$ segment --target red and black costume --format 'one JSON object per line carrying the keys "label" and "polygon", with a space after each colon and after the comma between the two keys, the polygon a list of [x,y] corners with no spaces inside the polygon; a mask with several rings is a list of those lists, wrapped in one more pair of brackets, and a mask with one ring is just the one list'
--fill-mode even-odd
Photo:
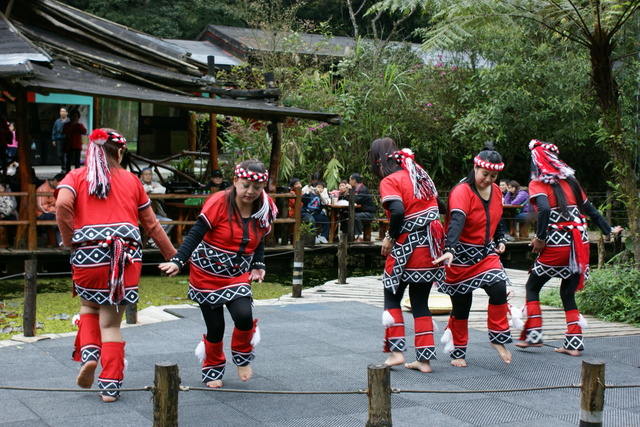
{"label": "red and black costume", "polygon": [[453,340],[453,348],[450,354],[452,359],[465,359],[468,339],[468,319],[472,301],[472,291],[482,287],[489,296],[487,325],[490,343],[503,344],[511,342],[511,335],[507,316],[508,308],[506,297],[506,285],[509,281],[501,263],[499,255],[495,251],[496,243],[504,242],[503,232],[500,220],[502,216],[502,195],[497,184],[492,184],[489,200],[484,200],[477,191],[473,182],[463,182],[454,187],[449,196],[449,210],[445,251],[453,253],[453,260],[446,272],[446,278],[439,291],[451,295],[453,309],[447,328]]}
{"label": "red and black costume", "polygon": [[[109,171],[104,163],[101,169],[102,178],[108,177],[108,181],[102,181],[99,196],[95,192],[95,181],[91,180],[89,168],[74,169],[57,185],[56,192],[57,219],[64,245],[72,248],[71,260],[74,295],[99,305],[126,305],[138,302],[138,286],[141,268],[141,236],[138,226],[139,222],[158,243],[166,260],[174,254],[175,250],[154,215],[149,200],[138,178],[133,174],[117,167]],[[90,360],[100,361],[103,367],[98,384],[104,395],[117,396],[123,379],[124,357],[124,342],[102,342],[98,314],[82,314],[77,322],[79,327],[72,359],[84,363]],[[108,133],[100,130],[92,132],[91,153],[88,157],[89,162],[95,157],[97,133],[104,139],[125,140],[115,132]]]}
{"label": "red and black costume", "polygon": [[434,266],[432,262],[441,255],[444,242],[444,229],[440,220],[436,190],[428,174],[418,165],[413,162],[413,155],[410,150],[406,149],[392,154],[402,166],[402,169],[387,175],[380,183],[381,200],[390,221],[389,236],[396,240],[386,261],[383,276],[385,303],[385,311],[383,322],[385,328],[384,352],[406,351],[406,343],[403,317],[400,304],[404,291],[408,286],[415,326],[415,343],[416,361],[426,361],[436,359],[433,331],[433,323],[427,300],[433,284],[440,284],[444,278],[444,269],[440,266]]}
{"label": "red and black costume", "polygon": [[[249,278],[251,269],[265,269],[263,237],[271,231],[270,224],[277,215],[277,208],[263,190],[262,207],[249,218],[242,218],[233,199],[234,193],[233,188],[218,192],[208,198],[195,225],[178,251],[177,259],[171,260],[181,267],[189,260],[191,264],[188,297],[200,305],[207,328],[207,333],[195,353],[203,360],[202,379],[204,383],[221,379],[224,375],[226,360],[223,349],[224,321],[222,308],[226,306],[234,321],[231,348],[233,362],[239,366],[247,366],[254,358],[253,350],[259,336],[251,308],[252,294]],[[265,173],[258,179],[246,178],[254,181],[265,182],[269,174]],[[247,177],[239,174],[236,168],[236,176]]]}
{"label": "red and black costume", "polygon": [[591,204],[575,179],[573,170],[557,157],[559,149],[553,144],[532,140],[529,145],[533,161],[532,180],[529,185],[530,200],[537,213],[537,225],[535,238],[545,242],[544,248],[537,258],[532,268],[526,286],[527,295],[526,310],[527,317],[520,339],[529,345],[539,346],[543,343],[542,328],[542,318],[539,297],[540,290],[551,277],[561,278],[560,294],[565,312],[567,327],[563,348],[571,350],[583,350],[581,319],[575,300],[575,292],[583,288],[584,282],[588,276],[589,250],[586,216],[590,217],[605,234],[611,234],[611,227],[597,210]]}

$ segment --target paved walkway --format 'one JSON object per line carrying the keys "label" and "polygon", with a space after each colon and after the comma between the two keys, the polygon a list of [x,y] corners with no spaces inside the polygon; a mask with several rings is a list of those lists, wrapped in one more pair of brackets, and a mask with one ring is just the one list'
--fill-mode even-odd
{"label": "paved walkway", "polygon": [[[153,421],[152,392],[134,390],[153,385],[155,364],[169,361],[179,364],[182,386],[192,388],[179,394],[179,425],[198,426],[363,426],[367,419],[367,397],[357,391],[367,388],[367,365],[383,362],[385,356],[380,352],[382,337],[379,278],[348,279],[349,285],[329,284],[303,292],[303,298],[257,301],[255,311],[261,329],[262,341],[256,350],[253,380],[243,383],[236,377],[234,364],[228,362],[224,390],[327,391],[356,392],[352,394],[295,395],[239,393],[227,391],[201,390],[199,366],[192,352],[204,329],[198,308],[188,305],[142,310],[139,320],[147,324],[124,329],[128,365],[121,399],[113,404],[103,404],[95,392],[76,392],[75,379],[79,365],[69,359],[75,334],[66,334],[55,339],[9,345],[0,348],[0,396],[3,406],[0,416],[0,426],[151,426]],[[485,329],[481,320],[478,329],[471,329],[467,361],[469,368],[452,368],[438,341],[439,360],[433,362],[433,374],[424,374],[401,367],[392,368],[391,386],[399,391],[392,396],[392,420],[398,426],[439,426],[567,426],[579,424],[580,398],[578,389],[563,389],[465,394],[461,392],[561,386],[579,383],[582,359],[598,359],[606,362],[606,383],[616,385],[640,385],[640,334],[603,338],[586,335],[586,351],[578,358],[555,353],[552,348],[561,342],[549,340],[544,348],[520,351],[511,346],[514,356],[511,365],[505,365],[488,344]],[[640,426],[640,388],[612,388],[605,392],[604,426]],[[75,390],[71,392],[47,392],[2,389],[1,387],[34,387]],[[411,391],[461,391],[457,394],[416,393]],[[413,333],[411,316],[406,314],[408,337]],[[414,360],[413,350],[410,344],[407,360]],[[443,330],[446,315],[436,321]],[[477,304],[484,306],[479,294]],[[228,354],[229,330],[226,337]]]}

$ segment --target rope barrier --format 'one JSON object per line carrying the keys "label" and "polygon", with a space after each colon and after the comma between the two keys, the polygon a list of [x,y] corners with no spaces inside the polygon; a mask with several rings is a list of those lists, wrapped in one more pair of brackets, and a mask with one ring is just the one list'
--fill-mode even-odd
{"label": "rope barrier", "polygon": [[[289,395],[337,395],[360,394],[368,394],[368,390],[364,389],[360,389],[348,391],[289,391],[267,390],[252,390],[200,387],[180,386],[180,391],[199,391],[235,393]],[[570,389],[581,388],[582,384],[514,389],[484,390],[458,390],[454,391],[442,390],[415,390],[391,388],[391,393],[397,394],[404,393],[445,394],[471,394],[494,393],[504,393],[551,390],[558,389]],[[56,389],[8,386],[0,386],[1,390],[33,391],[56,392],[68,392],[89,393],[99,391],[98,389]],[[154,392],[155,386],[147,386],[140,388],[122,388],[119,392],[150,391]],[[609,389],[620,388],[640,388],[640,384],[636,385],[609,385],[604,386]]]}

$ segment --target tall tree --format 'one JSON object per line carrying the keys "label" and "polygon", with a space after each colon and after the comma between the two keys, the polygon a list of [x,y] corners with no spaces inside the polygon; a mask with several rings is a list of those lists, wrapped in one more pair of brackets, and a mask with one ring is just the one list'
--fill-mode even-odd
{"label": "tall tree", "polygon": [[633,243],[636,268],[640,268],[640,201],[636,170],[637,146],[631,130],[625,127],[618,83],[614,71],[615,56],[624,57],[626,52],[616,52],[616,48],[625,45],[621,41],[628,23],[640,6],[640,0],[625,1],[603,0],[464,0],[452,2],[445,0],[384,0],[374,5],[374,10],[385,10],[407,13],[418,7],[434,13],[433,26],[424,30],[425,47],[450,47],[457,42],[472,37],[488,25],[494,25],[497,19],[510,27],[523,18],[537,23],[541,31],[547,31],[571,42],[576,46],[589,52],[591,73],[590,82],[595,93],[600,114],[600,127],[599,140],[611,152],[616,191],[628,210],[629,229]]}

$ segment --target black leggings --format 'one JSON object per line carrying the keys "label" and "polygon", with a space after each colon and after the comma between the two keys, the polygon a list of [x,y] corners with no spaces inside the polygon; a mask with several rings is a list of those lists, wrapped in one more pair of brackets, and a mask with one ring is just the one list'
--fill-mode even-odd
{"label": "black leggings", "polygon": [[414,283],[410,284],[402,281],[394,295],[391,290],[384,288],[384,309],[401,309],[401,303],[405,289],[409,286],[409,296],[411,303],[412,313],[414,318],[432,316],[428,306],[428,300],[431,288],[431,284],[421,283]]}
{"label": "black leggings", "polygon": [[[578,273],[572,275],[566,279],[561,279],[560,295],[563,305],[564,311],[574,310],[578,309],[575,300],[575,293],[580,280],[580,274]],[[531,273],[526,284],[526,297],[527,301],[539,301],[539,295],[542,288],[552,277],[546,276],[541,276]]]}
{"label": "black leggings", "polygon": [[[452,309],[451,316],[459,320],[468,320],[473,298],[473,294],[471,291],[465,294],[461,294],[457,293],[451,296],[452,304]],[[501,305],[507,303],[506,290],[506,281],[498,281],[489,286],[481,286],[489,297],[489,304],[496,305]]]}
{"label": "black leggings", "polygon": [[[212,305],[200,304],[200,308],[207,328],[207,341],[213,343],[217,343],[223,340],[225,328],[225,323],[223,306],[212,307]],[[242,331],[250,331],[253,327],[252,302],[249,297],[243,297],[231,301],[225,304],[233,320],[235,327]]]}

